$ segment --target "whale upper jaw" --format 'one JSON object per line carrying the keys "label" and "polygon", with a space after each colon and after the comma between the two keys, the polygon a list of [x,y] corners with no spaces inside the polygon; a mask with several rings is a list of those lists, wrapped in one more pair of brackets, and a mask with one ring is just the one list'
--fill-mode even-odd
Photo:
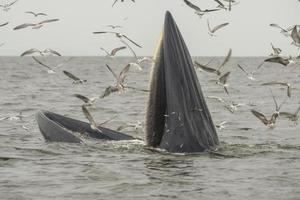
{"label": "whale upper jaw", "polygon": [[155,61],[152,67],[150,78],[150,89],[146,111],[146,117],[145,121],[146,129],[146,144],[151,147],[156,147],[164,149],[170,152],[201,152],[206,150],[215,149],[218,144],[218,137],[209,111],[206,104],[192,61],[191,57],[179,30],[170,12],[166,11],[164,27],[154,58]]}

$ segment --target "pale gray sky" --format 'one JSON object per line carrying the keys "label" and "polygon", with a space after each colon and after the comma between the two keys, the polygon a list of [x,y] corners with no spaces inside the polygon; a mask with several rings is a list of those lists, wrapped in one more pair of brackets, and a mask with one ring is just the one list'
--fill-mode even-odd
{"label": "pale gray sky", "polygon": [[[188,7],[180,0],[136,0],[135,5],[129,1],[116,4],[114,8],[111,7],[113,0],[19,0],[9,12],[0,11],[0,24],[9,21],[9,25],[0,28],[0,43],[5,42],[4,46],[0,47],[0,55],[19,55],[24,51],[30,48],[51,48],[66,56],[85,56],[104,55],[99,48],[101,46],[108,49],[123,45],[112,35],[92,35],[93,31],[110,30],[104,25],[111,24],[118,24],[125,27],[121,31],[142,45],[142,49],[135,48],[138,55],[152,55],[163,24],[165,11],[170,10],[180,29],[192,56],[224,56],[229,48],[233,48],[233,56],[267,56],[271,51],[270,42],[281,48],[284,55],[296,55],[300,54],[297,48],[290,45],[292,40],[283,36],[278,29],[270,27],[269,23],[277,23],[285,27],[296,24],[300,24],[300,2],[296,0],[240,0],[239,4],[233,7],[232,12],[222,11],[208,14],[201,19]],[[59,18],[60,21],[49,24],[39,30],[34,30],[30,28],[16,31],[11,30],[16,26],[26,22],[36,22],[49,18]],[[207,33],[206,21],[208,17],[212,26],[228,21],[230,25],[217,32],[218,37],[210,37]],[[213,0],[189,0],[202,8],[212,8],[217,5]],[[26,11],[46,12],[49,17],[35,17],[24,13]],[[129,51],[124,51],[119,55],[131,55]],[[0,0],[1,4],[10,0]],[[124,21],[125,16],[129,18]]]}

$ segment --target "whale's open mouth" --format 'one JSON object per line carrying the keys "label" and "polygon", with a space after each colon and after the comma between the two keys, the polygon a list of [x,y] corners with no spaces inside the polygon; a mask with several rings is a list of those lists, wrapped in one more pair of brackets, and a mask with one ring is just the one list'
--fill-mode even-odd
{"label": "whale's open mouth", "polygon": [[192,61],[191,57],[179,30],[170,12],[166,12],[164,27],[161,39],[154,58],[155,61],[153,65],[150,80],[150,91],[148,100],[145,124],[146,124],[146,142],[148,146],[161,148],[171,152],[197,152],[215,148],[218,143],[218,137],[201,89]]}

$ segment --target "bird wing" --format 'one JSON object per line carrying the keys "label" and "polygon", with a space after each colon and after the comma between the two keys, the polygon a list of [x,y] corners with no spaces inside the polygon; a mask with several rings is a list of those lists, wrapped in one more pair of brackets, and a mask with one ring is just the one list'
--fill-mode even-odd
{"label": "bird wing", "polygon": [[57,68],[61,67],[73,59],[75,58],[73,57],[71,57],[69,58],[56,66],[55,68]]}
{"label": "bird wing", "polygon": [[213,73],[217,73],[218,75],[218,71],[216,69],[208,67],[199,63],[196,61],[194,61],[195,65],[199,68],[207,72]]}
{"label": "bird wing", "polygon": [[219,82],[223,84],[227,84],[226,83],[230,74],[230,72],[228,72],[226,73],[219,78]]}
{"label": "bird wing", "polygon": [[191,8],[197,11],[201,11],[201,9],[199,7],[187,0],[184,0],[184,3]]}
{"label": "bird wing", "polygon": [[300,44],[300,38],[299,34],[297,30],[297,26],[294,26],[293,31],[292,29],[291,36],[292,38],[295,43]]}
{"label": "bird wing", "polygon": [[39,24],[49,23],[52,22],[59,21],[59,19],[47,19],[49,20],[44,20],[38,23]]}
{"label": "bird wing", "polygon": [[212,99],[218,100],[219,102],[224,103],[225,103],[225,100],[219,97],[213,96],[207,96],[207,98]]}
{"label": "bird wing", "polygon": [[[37,15],[47,16],[47,14],[45,13],[38,13],[35,15],[39,16]],[[57,20],[56,19],[56,21],[57,21]]]}
{"label": "bird wing", "polygon": [[45,64],[36,58],[37,57],[32,56],[33,61],[34,60],[39,64],[49,69],[49,70],[53,70],[51,67]]}
{"label": "bird wing", "polygon": [[17,2],[19,0],[15,0],[15,1],[8,4],[7,5],[8,7],[11,6]]}
{"label": "bird wing", "polygon": [[63,73],[70,78],[75,81],[80,81],[80,79],[71,73],[67,71],[63,70]]}
{"label": "bird wing", "polygon": [[294,116],[295,115],[289,112],[279,112],[279,116],[281,116],[289,118]]}
{"label": "bird wing", "polygon": [[210,31],[213,33],[222,28],[223,27],[227,26],[228,25],[230,24],[228,23],[223,23],[221,24],[216,26]]}
{"label": "bird wing", "polygon": [[113,75],[116,79],[118,82],[119,80],[119,79],[116,73],[111,69],[109,65],[106,64],[106,66],[108,69]]}
{"label": "bird wing", "polygon": [[15,29],[12,30],[17,30],[25,28],[29,26],[34,26],[37,24],[31,23],[25,23],[20,25],[19,25],[13,28]]}
{"label": "bird wing", "polygon": [[263,83],[260,85],[277,85],[275,84],[280,85],[285,85],[286,87],[287,83],[285,82],[276,81],[272,81],[270,82]]}
{"label": "bird wing", "polygon": [[50,49],[46,49],[46,51],[50,52],[52,54],[59,56],[61,56],[61,54],[54,50]]}
{"label": "bird wing", "polygon": [[236,65],[244,72],[244,73],[248,75],[249,73],[239,64]]}
{"label": "bird wing", "polygon": [[26,55],[32,54],[37,52],[41,53],[40,52],[38,49],[34,48],[30,49],[24,52],[20,55],[22,57]]}
{"label": "bird wing", "polygon": [[109,95],[114,92],[118,91],[118,88],[113,86],[109,86],[109,88],[108,86],[100,97],[101,98],[103,98]]}
{"label": "bird wing", "polygon": [[131,64],[127,64],[120,73],[119,76],[118,81],[119,79],[119,83],[124,83],[128,70],[129,71]]}
{"label": "bird wing", "polygon": [[298,114],[300,110],[300,106],[299,106],[296,111],[295,114],[295,115],[299,115]]}
{"label": "bird wing", "polygon": [[36,13],[35,13],[31,11],[26,11],[25,13],[31,14],[35,16],[36,16]]}
{"label": "bird wing", "polygon": [[225,64],[226,66],[226,63],[230,60],[232,53],[232,49],[229,49],[229,50],[226,57],[225,58],[223,62],[219,67],[218,70],[220,70]]}
{"label": "bird wing", "polygon": [[219,9],[207,9],[203,10],[203,12],[211,12],[221,10]]}
{"label": "bird wing", "polygon": [[225,6],[222,2],[218,0],[213,0],[216,2],[222,7],[225,8]]}
{"label": "bird wing", "polygon": [[114,56],[117,52],[121,50],[126,49],[126,46],[122,46],[120,47],[115,48],[111,51],[110,55]]}
{"label": "bird wing", "polygon": [[83,102],[88,103],[89,103],[90,99],[82,95],[78,94],[74,94],[73,96],[78,98],[82,100]]}
{"label": "bird wing", "polygon": [[115,5],[118,0],[115,0],[112,5],[112,7]]}
{"label": "bird wing", "polygon": [[10,23],[8,22],[4,22],[6,23],[0,24],[0,27],[2,27]]}
{"label": "bird wing", "polygon": [[121,35],[124,37],[129,41],[135,45],[140,48],[142,48],[142,46],[141,46],[131,39],[125,35]]}
{"label": "bird wing", "polygon": [[95,129],[93,130],[97,129],[97,127],[96,123],[94,119],[85,105],[82,105],[82,110],[85,116],[88,120],[92,129]]}
{"label": "bird wing", "polygon": [[110,55],[110,54],[107,50],[102,47],[100,47],[101,50],[105,52],[109,57]]}
{"label": "bird wing", "polygon": [[209,32],[212,32],[212,30],[210,26],[209,20],[207,18],[207,24]]}
{"label": "bird wing", "polygon": [[273,23],[271,23],[270,26],[280,28],[278,29],[282,29],[281,30],[286,32],[286,30],[281,27],[277,24]]}
{"label": "bird wing", "polygon": [[261,113],[252,109],[251,110],[252,114],[257,117],[260,121],[266,125],[268,124],[268,121],[266,117]]}
{"label": "bird wing", "polygon": [[136,54],[134,50],[133,50],[129,44],[126,44],[128,43],[123,40],[121,38],[120,40],[123,44],[127,46],[132,53],[136,59],[138,59]]}

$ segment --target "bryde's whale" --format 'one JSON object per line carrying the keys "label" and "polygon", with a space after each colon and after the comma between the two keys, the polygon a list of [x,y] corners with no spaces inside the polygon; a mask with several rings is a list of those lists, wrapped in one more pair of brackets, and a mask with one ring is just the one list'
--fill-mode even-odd
{"label": "bryde's whale", "polygon": [[[170,12],[166,11],[164,26],[162,33],[154,58],[154,62],[150,77],[150,90],[148,100],[146,107],[145,127],[146,137],[146,145],[150,147],[160,148],[170,152],[199,152],[215,149],[218,144],[218,137],[210,113],[208,109],[195,71],[191,57],[179,30]],[[39,111],[36,116],[39,127],[42,134],[47,141],[80,143],[81,139],[74,132],[83,134],[93,138],[107,140],[130,140],[135,139],[132,136],[102,127],[98,127],[100,131],[91,129],[89,124],[84,122],[69,118],[47,111]]]}

